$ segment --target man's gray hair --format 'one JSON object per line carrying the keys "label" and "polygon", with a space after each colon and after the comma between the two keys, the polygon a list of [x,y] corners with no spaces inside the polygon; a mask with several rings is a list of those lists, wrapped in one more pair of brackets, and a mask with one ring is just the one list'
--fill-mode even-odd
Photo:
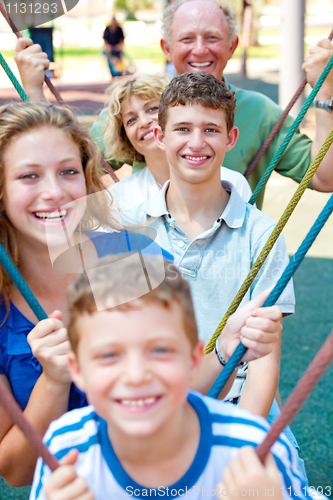
{"label": "man's gray hair", "polygon": [[[181,5],[188,2],[194,0],[172,0],[167,7],[163,13],[161,30],[162,32],[162,39],[170,46],[172,26],[175,13]],[[237,38],[239,29],[236,13],[232,5],[228,3],[224,2],[220,2],[213,0],[208,0],[211,1],[220,7],[225,17],[228,26],[229,38],[229,42],[231,43]]]}

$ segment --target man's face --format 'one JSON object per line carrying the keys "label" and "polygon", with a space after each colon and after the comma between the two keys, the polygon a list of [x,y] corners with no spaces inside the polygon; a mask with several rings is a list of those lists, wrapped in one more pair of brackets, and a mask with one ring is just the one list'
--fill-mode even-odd
{"label": "man's face", "polygon": [[178,75],[188,72],[199,72],[201,71],[212,74],[221,81],[223,75],[223,71],[228,61],[237,47],[238,39],[230,44],[227,22],[221,9],[214,3],[208,0],[194,0],[181,5],[178,9],[175,14],[172,26],[171,37],[169,46],[163,39],[161,43],[162,48],[169,62],[173,62]]}

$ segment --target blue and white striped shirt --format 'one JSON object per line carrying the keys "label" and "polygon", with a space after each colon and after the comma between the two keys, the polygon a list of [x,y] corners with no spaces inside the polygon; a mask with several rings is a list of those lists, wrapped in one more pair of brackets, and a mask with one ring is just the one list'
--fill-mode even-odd
{"label": "blue and white striped shirt", "polygon": [[[266,421],[230,404],[212,399],[195,392],[190,392],[187,399],[198,415],[201,430],[199,445],[194,460],[185,474],[173,485],[162,485],[158,488],[148,488],[135,482],[124,470],[115,453],[108,437],[106,422],[98,416],[92,406],[73,410],[52,423],[44,439],[51,452],[60,459],[72,449],[78,449],[80,453],[75,465],[78,475],[85,478],[89,486],[93,490],[96,500],[104,500],[108,498],[124,500],[130,497],[144,499],[151,497],[179,498],[186,495],[197,499],[217,497],[216,487],[221,480],[222,472],[228,464],[230,459],[238,454],[239,448],[248,445],[256,447],[264,438],[269,427]],[[280,471],[285,499],[289,498],[290,491],[296,500],[304,500],[305,485],[301,481],[297,467],[297,456],[286,438],[282,434],[271,449]],[[48,467],[39,458],[36,469],[30,499],[45,499],[42,486],[49,478],[51,473]]]}

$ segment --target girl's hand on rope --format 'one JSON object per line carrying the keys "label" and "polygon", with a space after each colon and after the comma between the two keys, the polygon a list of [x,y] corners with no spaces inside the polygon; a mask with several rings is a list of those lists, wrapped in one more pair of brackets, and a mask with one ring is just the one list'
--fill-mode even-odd
{"label": "girl's hand on rope", "polygon": [[[329,39],[322,39],[314,46],[309,49],[309,55],[305,56],[305,61],[301,67],[306,74],[308,82],[313,88],[333,53],[333,46]],[[323,84],[317,95],[317,100],[329,100],[333,95],[333,71],[332,69]]]}
{"label": "girl's hand on rope", "polygon": [[251,361],[262,357],[271,353],[275,347],[276,343],[280,341],[282,329],[282,313],[279,307],[275,305],[270,307],[261,307],[271,292],[272,287],[260,294],[230,316],[221,334],[219,341],[219,346],[223,356],[226,354],[225,360],[228,360],[240,341],[248,349],[241,361]]}
{"label": "girl's hand on rope", "polygon": [[267,500],[267,496],[275,500],[283,500],[282,487],[279,475],[279,470],[272,455],[269,453],[263,465],[251,445],[240,449],[238,456],[231,459],[227,467],[223,472],[223,478],[222,482],[218,484],[217,489],[218,497],[222,500],[239,500],[241,491],[241,497],[246,499]]}
{"label": "girl's hand on rope", "polygon": [[71,450],[61,461],[60,467],[53,472],[51,477],[44,487],[44,491],[47,499],[50,500],[94,500],[94,495],[92,491],[88,486],[85,480],[77,475],[74,465],[79,454],[77,450]]}
{"label": "girl's hand on rope", "polygon": [[38,360],[42,366],[44,375],[50,384],[57,385],[67,385],[71,383],[71,378],[68,367],[67,356],[71,350],[69,341],[67,331],[62,322],[62,313],[59,311],[55,311],[46,319],[41,321],[32,329],[27,338],[29,344],[34,355]]}
{"label": "girl's hand on rope", "polygon": [[28,96],[33,101],[40,102],[46,100],[42,90],[44,81],[45,72],[49,67],[50,62],[46,53],[42,51],[41,46],[37,44],[34,44],[32,40],[28,38],[19,38],[17,42],[14,54],[14,59],[17,65],[21,77],[22,85]]}

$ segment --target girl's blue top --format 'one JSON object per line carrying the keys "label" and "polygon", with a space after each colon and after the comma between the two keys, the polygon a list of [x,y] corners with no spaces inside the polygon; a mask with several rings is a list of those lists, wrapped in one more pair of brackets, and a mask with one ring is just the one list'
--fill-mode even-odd
{"label": "girl's blue top", "polygon": [[[0,375],[5,374],[10,383],[12,391],[17,402],[23,410],[27,404],[34,386],[42,372],[42,367],[31,351],[27,338],[28,334],[35,327],[11,302],[9,314],[5,322],[0,328]],[[158,245],[151,237],[155,233],[149,228],[143,228],[148,235],[125,231],[117,233],[85,232],[92,240],[97,250],[98,258],[106,256],[129,252],[139,252],[152,255],[161,255],[169,261],[173,261],[173,256]],[[87,405],[86,397],[79,389],[72,385],[69,400],[69,410]],[[6,306],[0,302],[0,326],[3,322],[6,314]]]}

